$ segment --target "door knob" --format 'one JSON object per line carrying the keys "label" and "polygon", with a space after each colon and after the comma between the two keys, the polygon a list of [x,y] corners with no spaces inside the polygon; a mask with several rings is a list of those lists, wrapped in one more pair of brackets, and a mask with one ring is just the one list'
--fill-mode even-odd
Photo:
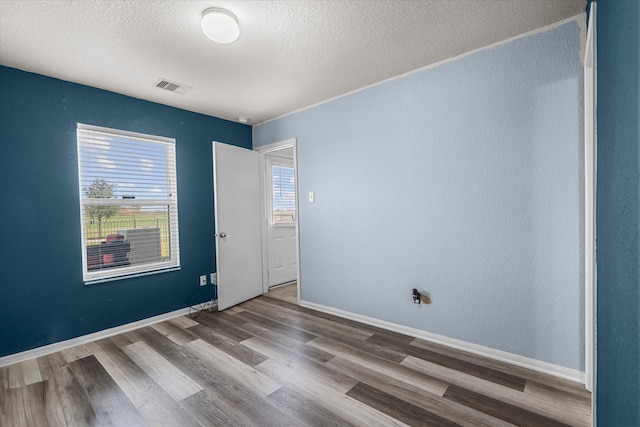
{"label": "door knob", "polygon": [[218,234],[218,237],[222,238],[226,238],[227,237],[226,233],[222,232]]}

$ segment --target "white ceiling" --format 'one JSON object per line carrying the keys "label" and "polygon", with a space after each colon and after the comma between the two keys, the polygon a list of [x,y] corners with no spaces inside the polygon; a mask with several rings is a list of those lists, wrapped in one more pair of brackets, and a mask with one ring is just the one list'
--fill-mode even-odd
{"label": "white ceiling", "polygon": [[[579,14],[584,11],[585,0],[464,0],[268,1],[69,0],[29,1],[0,0],[0,64],[235,121],[240,116],[250,117],[249,124],[256,124],[363,87]],[[241,28],[240,39],[229,45],[216,45],[201,32],[199,22],[203,10],[213,6],[226,8],[238,16]],[[162,78],[194,88],[182,95],[155,88],[155,83]]]}

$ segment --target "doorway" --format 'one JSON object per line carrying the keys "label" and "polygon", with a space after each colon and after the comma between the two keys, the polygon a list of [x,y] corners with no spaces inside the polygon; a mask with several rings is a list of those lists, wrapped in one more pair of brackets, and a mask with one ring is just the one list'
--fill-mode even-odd
{"label": "doorway", "polygon": [[262,189],[262,205],[263,219],[262,223],[263,275],[263,291],[267,296],[282,300],[290,303],[299,304],[300,299],[298,221],[298,205],[296,149],[296,143],[295,138],[255,149],[260,153]]}

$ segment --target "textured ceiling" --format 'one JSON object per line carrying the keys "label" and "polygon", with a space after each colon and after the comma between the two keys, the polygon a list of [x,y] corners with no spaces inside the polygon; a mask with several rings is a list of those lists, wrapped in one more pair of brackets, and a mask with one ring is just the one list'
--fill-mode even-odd
{"label": "textured ceiling", "polygon": [[[517,0],[325,1],[246,1],[72,0],[26,1],[0,0],[0,64],[235,121],[239,115],[249,117],[252,125],[357,89],[582,13],[586,0]],[[234,44],[217,45],[201,32],[199,23],[202,10],[214,6],[227,8],[239,17],[241,36]],[[155,88],[155,84],[161,77],[194,88],[182,95]]]}

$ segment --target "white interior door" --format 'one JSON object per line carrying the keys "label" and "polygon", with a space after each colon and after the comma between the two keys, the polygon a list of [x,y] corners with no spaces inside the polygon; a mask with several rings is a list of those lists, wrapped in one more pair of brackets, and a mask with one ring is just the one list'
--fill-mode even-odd
{"label": "white interior door", "polygon": [[293,159],[266,156],[267,214],[268,286],[273,286],[297,280],[297,253],[296,230],[295,175]]}
{"label": "white interior door", "polygon": [[223,310],[257,296],[263,294],[262,277],[261,229],[260,178],[260,167],[259,154],[254,151],[217,142],[213,142],[214,191],[218,298],[218,309]]}

